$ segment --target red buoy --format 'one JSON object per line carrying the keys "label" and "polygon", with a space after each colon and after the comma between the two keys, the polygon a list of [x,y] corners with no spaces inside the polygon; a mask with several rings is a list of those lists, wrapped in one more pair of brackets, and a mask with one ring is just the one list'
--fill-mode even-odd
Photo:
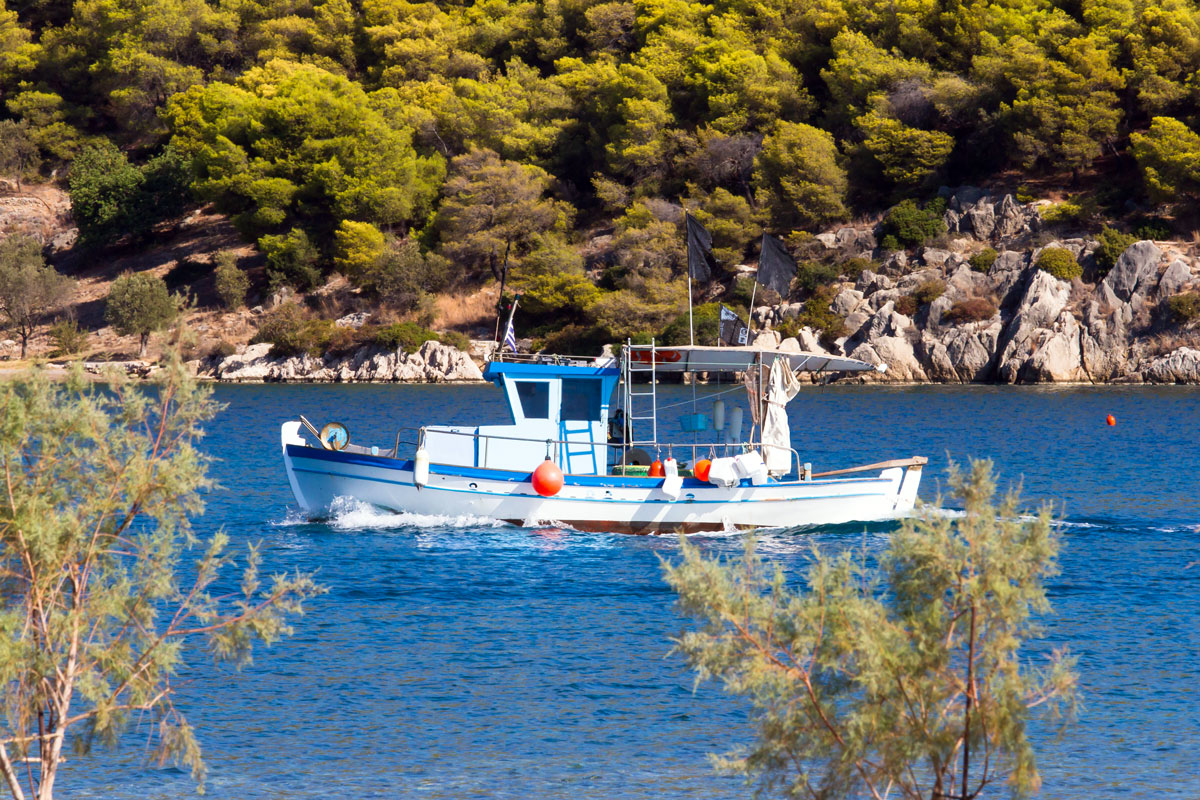
{"label": "red buoy", "polygon": [[558,493],[564,484],[564,477],[562,471],[549,459],[547,459],[534,470],[531,477],[531,482],[535,491],[542,496],[552,496]]}
{"label": "red buoy", "polygon": [[664,477],[665,473],[663,463],[659,460],[656,459],[650,466],[648,472],[648,477]]}
{"label": "red buoy", "polygon": [[1116,422],[1115,415],[1109,414],[1106,419],[1107,425],[1111,426],[1115,426]]}
{"label": "red buoy", "polygon": [[708,482],[711,465],[711,461],[707,459],[703,459],[696,462],[693,469],[693,474],[698,480]]}

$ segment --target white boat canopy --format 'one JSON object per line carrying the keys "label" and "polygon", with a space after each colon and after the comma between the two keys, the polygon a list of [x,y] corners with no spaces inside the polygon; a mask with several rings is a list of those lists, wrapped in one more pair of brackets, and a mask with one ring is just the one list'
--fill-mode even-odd
{"label": "white boat canopy", "polygon": [[834,371],[851,372],[886,371],[886,364],[876,366],[860,360],[841,356],[806,352],[791,352],[748,346],[736,347],[688,346],[666,347],[631,347],[627,353],[632,363],[649,367],[653,363],[656,372],[743,372],[762,365],[769,367],[776,359],[785,359],[793,372],[811,372]]}

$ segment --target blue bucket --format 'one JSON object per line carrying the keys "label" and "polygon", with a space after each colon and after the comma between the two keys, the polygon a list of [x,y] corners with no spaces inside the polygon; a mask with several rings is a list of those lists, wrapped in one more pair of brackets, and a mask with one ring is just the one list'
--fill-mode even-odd
{"label": "blue bucket", "polygon": [[681,419],[682,429],[686,432],[693,433],[708,430],[709,424],[708,417],[706,414],[699,413],[695,414],[684,415]]}

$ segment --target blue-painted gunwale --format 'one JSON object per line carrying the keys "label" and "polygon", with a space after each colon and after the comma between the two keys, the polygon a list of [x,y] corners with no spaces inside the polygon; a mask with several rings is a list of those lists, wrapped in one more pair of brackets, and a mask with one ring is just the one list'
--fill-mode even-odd
{"label": "blue-painted gunwale", "polygon": [[[320,449],[289,444],[286,451],[289,457],[358,465],[400,471],[413,471],[413,460],[402,460],[389,457]],[[592,476],[564,475],[564,484],[573,486],[611,488],[655,488],[662,485],[664,479],[633,476]],[[430,464],[430,474],[484,479],[515,483],[524,483],[530,480],[531,473],[450,465]],[[684,477],[683,488],[711,488],[712,484],[692,477]],[[843,480],[888,482],[886,478],[855,478],[851,479],[829,479],[827,483],[835,483]],[[750,479],[742,479],[739,486],[752,486]],[[773,478],[766,485],[776,485],[781,483]],[[297,471],[314,472],[320,471],[297,468]]]}

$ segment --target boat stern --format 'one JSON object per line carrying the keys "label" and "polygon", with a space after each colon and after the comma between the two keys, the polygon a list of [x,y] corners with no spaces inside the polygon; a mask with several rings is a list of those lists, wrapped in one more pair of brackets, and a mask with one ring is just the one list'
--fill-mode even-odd
{"label": "boat stern", "polygon": [[923,468],[927,463],[927,458],[914,456],[906,468],[899,488],[895,510],[897,515],[903,515],[912,511],[915,505]]}

